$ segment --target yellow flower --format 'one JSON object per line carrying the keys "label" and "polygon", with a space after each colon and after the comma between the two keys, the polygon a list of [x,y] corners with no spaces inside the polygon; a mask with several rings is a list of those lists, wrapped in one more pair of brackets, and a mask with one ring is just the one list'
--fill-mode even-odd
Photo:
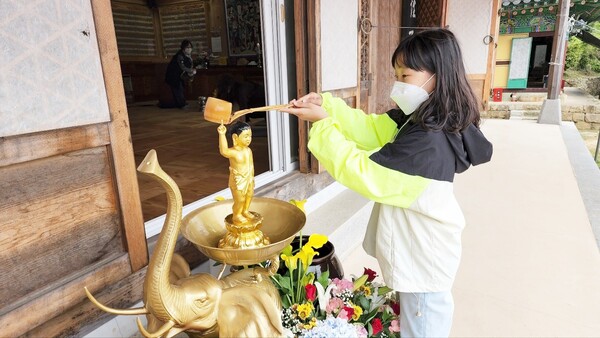
{"label": "yellow flower", "polygon": [[317,253],[312,247],[307,244],[307,245],[303,246],[299,252],[295,255],[299,258],[305,268],[307,268],[312,262],[313,258]]}
{"label": "yellow flower", "polygon": [[363,312],[362,308],[360,306],[352,304],[354,311],[352,318],[355,322],[356,321],[359,319]]}
{"label": "yellow flower", "polygon": [[304,206],[307,201],[306,199],[302,200],[298,200],[292,199],[288,202],[296,206],[301,210],[304,212],[305,212],[305,208]]}
{"label": "yellow flower", "polygon": [[322,247],[328,240],[327,236],[319,234],[311,234],[306,245],[317,249]]}
{"label": "yellow flower", "polygon": [[361,286],[360,290],[365,294],[363,295],[370,296],[372,293],[372,291],[370,287],[368,286],[362,285],[364,286]]}
{"label": "yellow flower", "polygon": [[317,321],[316,317],[312,317],[310,321],[306,324],[303,325],[303,328],[307,330],[309,330],[316,326]]}
{"label": "yellow flower", "polygon": [[283,252],[280,256],[283,261],[284,261],[286,266],[290,272],[294,271],[297,267],[298,262],[298,258],[297,255],[292,256],[284,254]]}
{"label": "yellow flower", "polygon": [[306,303],[299,305],[297,308],[298,316],[303,320],[304,320],[309,317],[314,309],[312,303]]}

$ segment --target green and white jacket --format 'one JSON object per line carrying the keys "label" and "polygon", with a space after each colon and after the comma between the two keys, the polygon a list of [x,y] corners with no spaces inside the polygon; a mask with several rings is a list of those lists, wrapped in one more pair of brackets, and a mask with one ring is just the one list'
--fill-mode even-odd
{"label": "green and white jacket", "polygon": [[330,116],[314,123],[310,131],[308,147],[312,153],[338,182],[376,202],[369,223],[363,244],[367,253],[377,258],[385,283],[397,291],[404,292],[432,292],[447,291],[451,289],[460,260],[461,252],[461,233],[465,226],[465,219],[453,193],[453,174],[462,172],[470,166],[491,160],[492,146],[477,127],[471,125],[460,133],[426,130],[414,123],[398,109],[380,115],[366,114],[362,110],[350,108],[342,99],[332,97],[331,93],[323,93],[323,107]]}

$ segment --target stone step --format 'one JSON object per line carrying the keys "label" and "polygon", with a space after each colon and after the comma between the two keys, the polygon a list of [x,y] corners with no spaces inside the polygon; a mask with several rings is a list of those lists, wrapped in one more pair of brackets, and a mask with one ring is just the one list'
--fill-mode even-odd
{"label": "stone step", "polygon": [[510,119],[512,119],[517,120],[515,119],[524,120],[535,120],[539,116],[540,110],[540,109],[536,110],[510,110]]}

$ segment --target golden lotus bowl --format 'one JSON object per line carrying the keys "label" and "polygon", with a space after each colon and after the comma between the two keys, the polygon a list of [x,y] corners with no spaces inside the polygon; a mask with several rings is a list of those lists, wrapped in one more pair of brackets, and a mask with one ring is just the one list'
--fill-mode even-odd
{"label": "golden lotus bowl", "polygon": [[305,213],[293,204],[272,198],[254,197],[248,210],[261,214],[264,220],[260,229],[270,240],[270,244],[254,248],[218,248],[219,240],[226,235],[227,231],[224,218],[232,212],[233,200],[225,200],[206,205],[191,212],[183,218],[181,228],[182,235],[191,242],[205,255],[215,261],[237,266],[257,264],[278,255],[295,237],[305,224],[306,218]]}

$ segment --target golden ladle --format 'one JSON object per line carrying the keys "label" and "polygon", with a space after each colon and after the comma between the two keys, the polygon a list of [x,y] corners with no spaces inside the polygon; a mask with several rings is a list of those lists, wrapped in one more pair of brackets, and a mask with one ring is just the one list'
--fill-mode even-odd
{"label": "golden ladle", "polygon": [[218,123],[228,124],[240,117],[249,113],[260,111],[267,111],[290,107],[290,104],[275,105],[259,107],[241,110],[232,113],[232,103],[230,102],[212,97],[208,97],[204,110],[204,119],[211,122]]}

